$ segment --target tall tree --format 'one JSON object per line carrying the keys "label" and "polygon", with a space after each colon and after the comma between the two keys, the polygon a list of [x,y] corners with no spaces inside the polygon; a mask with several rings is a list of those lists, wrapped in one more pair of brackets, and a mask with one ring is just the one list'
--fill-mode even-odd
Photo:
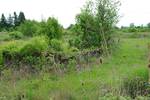
{"label": "tall tree", "polygon": [[16,12],[14,12],[14,26],[18,26],[19,25],[18,16]]}
{"label": "tall tree", "polygon": [[1,17],[1,22],[0,23],[2,28],[6,28],[7,26],[7,21],[3,13]]}
{"label": "tall tree", "polygon": [[13,25],[13,18],[10,13],[8,19],[7,23],[8,27],[12,27]]}
{"label": "tall tree", "polygon": [[119,2],[115,0],[95,0],[94,2],[91,0],[84,6],[84,7],[81,11],[81,13],[76,17],[77,21],[77,23],[76,24],[80,26],[82,30],[82,42],[86,47],[90,47],[94,46],[101,47],[105,52],[108,56],[108,50],[110,43],[109,41],[111,37],[111,33],[113,33],[113,29],[115,26],[118,20],[118,7],[120,3],[121,2]]}
{"label": "tall tree", "polygon": [[23,23],[26,19],[24,13],[22,12],[20,12],[18,17],[19,23],[19,24]]}
{"label": "tall tree", "polygon": [[150,28],[150,23],[149,24],[148,22],[147,27]]}
{"label": "tall tree", "polygon": [[111,33],[113,33],[112,31],[114,27],[118,21],[118,16],[119,18],[118,13],[118,6],[120,6],[120,2],[116,0],[96,0],[96,9],[97,13],[96,14],[97,20],[99,27],[99,34],[101,35],[102,39],[102,48],[106,51],[106,55],[110,54],[108,52],[109,41],[111,37]]}
{"label": "tall tree", "polygon": [[92,8],[93,4],[92,2],[88,2],[82,10],[81,8],[81,13],[76,17],[77,25],[81,27],[81,31],[80,34],[81,32],[82,47],[85,48],[89,48],[93,46],[95,46],[93,47],[97,46],[99,47],[100,45],[99,40],[100,42],[100,37],[98,36],[97,31],[98,25],[97,27],[96,22],[97,24],[95,16],[92,12],[93,10]]}

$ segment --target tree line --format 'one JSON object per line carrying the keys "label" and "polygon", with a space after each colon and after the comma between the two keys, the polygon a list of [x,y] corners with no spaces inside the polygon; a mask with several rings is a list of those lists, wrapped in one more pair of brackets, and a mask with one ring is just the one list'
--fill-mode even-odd
{"label": "tree line", "polygon": [[125,33],[130,32],[132,32],[130,33],[135,32],[150,32],[150,23],[149,23],[146,25],[135,25],[134,23],[130,23],[130,25],[128,26],[121,26],[121,28],[117,28],[117,27],[115,28],[123,32],[127,32]]}
{"label": "tree line", "polygon": [[9,31],[9,30],[14,28],[18,26],[26,20],[24,12],[20,12],[18,16],[16,12],[15,11],[13,15],[9,14],[8,18],[7,16],[6,18],[4,14],[1,15],[0,22],[0,31],[5,30]]}

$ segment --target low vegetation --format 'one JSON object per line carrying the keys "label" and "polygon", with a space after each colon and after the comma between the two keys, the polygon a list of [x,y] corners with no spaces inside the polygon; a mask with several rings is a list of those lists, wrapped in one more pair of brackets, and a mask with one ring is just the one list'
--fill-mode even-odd
{"label": "low vegetation", "polygon": [[9,16],[9,20],[7,21],[3,13],[0,22],[1,27],[0,32],[0,99],[5,100],[133,100],[131,99],[140,100],[149,100],[150,96],[149,77],[149,70],[147,67],[149,54],[150,50],[147,47],[149,43],[150,39],[149,25],[142,28],[141,27],[137,27],[132,24],[128,27],[117,28],[116,24],[118,21],[118,6],[121,4],[117,1],[103,0],[90,1],[81,9],[81,13],[76,16],[76,23],[71,25],[65,30],[56,18],[50,17],[46,20],[39,22],[32,20],[27,20],[23,12],[20,12],[19,17],[15,12],[13,17]]}

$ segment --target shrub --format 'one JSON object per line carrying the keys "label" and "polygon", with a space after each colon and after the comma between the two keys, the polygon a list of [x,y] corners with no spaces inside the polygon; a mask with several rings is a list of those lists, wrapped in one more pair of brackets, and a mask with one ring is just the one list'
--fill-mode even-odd
{"label": "shrub", "polygon": [[141,69],[136,69],[132,75],[125,79],[124,78],[123,85],[123,90],[125,90],[125,93],[134,99],[134,97],[135,99],[137,95],[146,95],[147,91],[146,92],[147,88],[146,83],[148,83],[148,71],[145,69],[143,69],[139,68]]}
{"label": "shrub", "polygon": [[133,28],[129,28],[128,31],[131,32],[137,32],[137,30],[134,26]]}
{"label": "shrub", "polygon": [[69,45],[70,44],[66,42],[61,40],[53,39],[50,41],[50,46],[53,51],[57,51],[58,54],[58,52],[64,55],[69,56],[73,54],[74,53],[78,52],[79,51],[76,47],[72,47]]}
{"label": "shrub", "polygon": [[48,36],[50,40],[51,39],[57,39],[61,38],[62,32],[63,27],[62,29],[62,27],[55,18],[50,18],[46,21],[48,22],[41,22],[41,28],[39,33],[43,35],[43,34]]}
{"label": "shrub", "polygon": [[[17,51],[18,53],[23,46],[24,46],[25,42],[23,41],[12,41],[7,43],[6,43],[4,47],[1,47],[2,53],[2,54],[6,52],[7,52],[13,56]],[[3,56],[4,56],[4,55],[3,54]]]}
{"label": "shrub", "polygon": [[81,48],[81,45],[82,41],[80,37],[75,37],[71,39],[70,38],[69,43],[70,45],[78,48]]}
{"label": "shrub", "polygon": [[21,48],[24,44],[24,42],[22,41],[14,40],[16,41],[11,41],[6,43],[0,47],[1,51],[0,49],[0,60],[1,70],[5,68],[3,67],[13,67],[10,65],[16,66],[14,65],[18,63],[15,63],[19,61],[17,60],[21,60],[19,58],[21,57],[18,55]]}
{"label": "shrub", "polygon": [[37,22],[28,20],[23,23],[18,27],[18,31],[22,32],[24,34],[22,35],[29,36],[33,36],[37,34],[39,26],[38,28],[38,24],[39,25]]}
{"label": "shrub", "polygon": [[62,41],[56,39],[52,39],[50,42],[50,46],[53,50],[58,51],[63,51],[62,42]]}
{"label": "shrub", "polygon": [[23,34],[22,33],[18,31],[13,31],[15,32],[10,32],[9,34],[10,38],[15,39],[19,39],[23,38]]}
{"label": "shrub", "polygon": [[32,63],[36,64],[34,62],[39,60],[40,61],[38,57],[41,57],[42,52],[46,50],[48,48],[48,44],[47,39],[43,36],[41,37],[35,37],[27,41],[12,41],[9,43],[5,44],[5,46],[3,47],[1,47],[1,51],[0,58],[1,56],[0,60],[1,64],[6,64],[10,66],[10,68],[12,64],[13,66],[17,64],[19,64],[19,62],[29,62],[29,64],[34,64]]}
{"label": "shrub", "polygon": [[20,53],[21,54],[24,56],[37,56],[47,49],[48,47],[48,43],[44,36],[42,37],[35,37],[33,38],[28,42],[24,45],[25,46],[21,48]]}

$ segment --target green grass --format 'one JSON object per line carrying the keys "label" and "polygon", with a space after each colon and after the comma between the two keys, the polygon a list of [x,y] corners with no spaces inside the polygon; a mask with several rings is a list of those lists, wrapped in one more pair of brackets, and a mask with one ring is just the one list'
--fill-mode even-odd
{"label": "green grass", "polygon": [[[104,63],[101,65],[92,65],[88,68],[79,72],[74,72],[66,74],[60,75],[55,75],[51,73],[42,73],[42,71],[40,75],[31,76],[27,74],[22,74],[22,76],[16,74],[14,75],[13,76],[11,71],[7,70],[4,74],[5,77],[2,78],[0,82],[0,97],[4,97],[8,100],[13,99],[11,100],[15,100],[24,96],[29,100],[50,100],[54,97],[59,100],[75,100],[73,99],[82,100],[107,100],[101,97],[107,94],[110,89],[112,91],[111,92],[117,95],[119,92],[120,85],[123,80],[123,79],[131,77],[142,77],[145,79],[149,78],[148,77],[147,72],[147,62],[148,64],[147,58],[148,54],[147,45],[150,41],[150,39],[146,38],[127,38],[125,39],[121,39],[119,46],[114,52],[112,56],[104,59]],[[113,98],[110,93],[111,98],[110,100]],[[115,89],[119,89],[116,92]],[[115,98],[114,96],[114,100],[116,100]]]}

